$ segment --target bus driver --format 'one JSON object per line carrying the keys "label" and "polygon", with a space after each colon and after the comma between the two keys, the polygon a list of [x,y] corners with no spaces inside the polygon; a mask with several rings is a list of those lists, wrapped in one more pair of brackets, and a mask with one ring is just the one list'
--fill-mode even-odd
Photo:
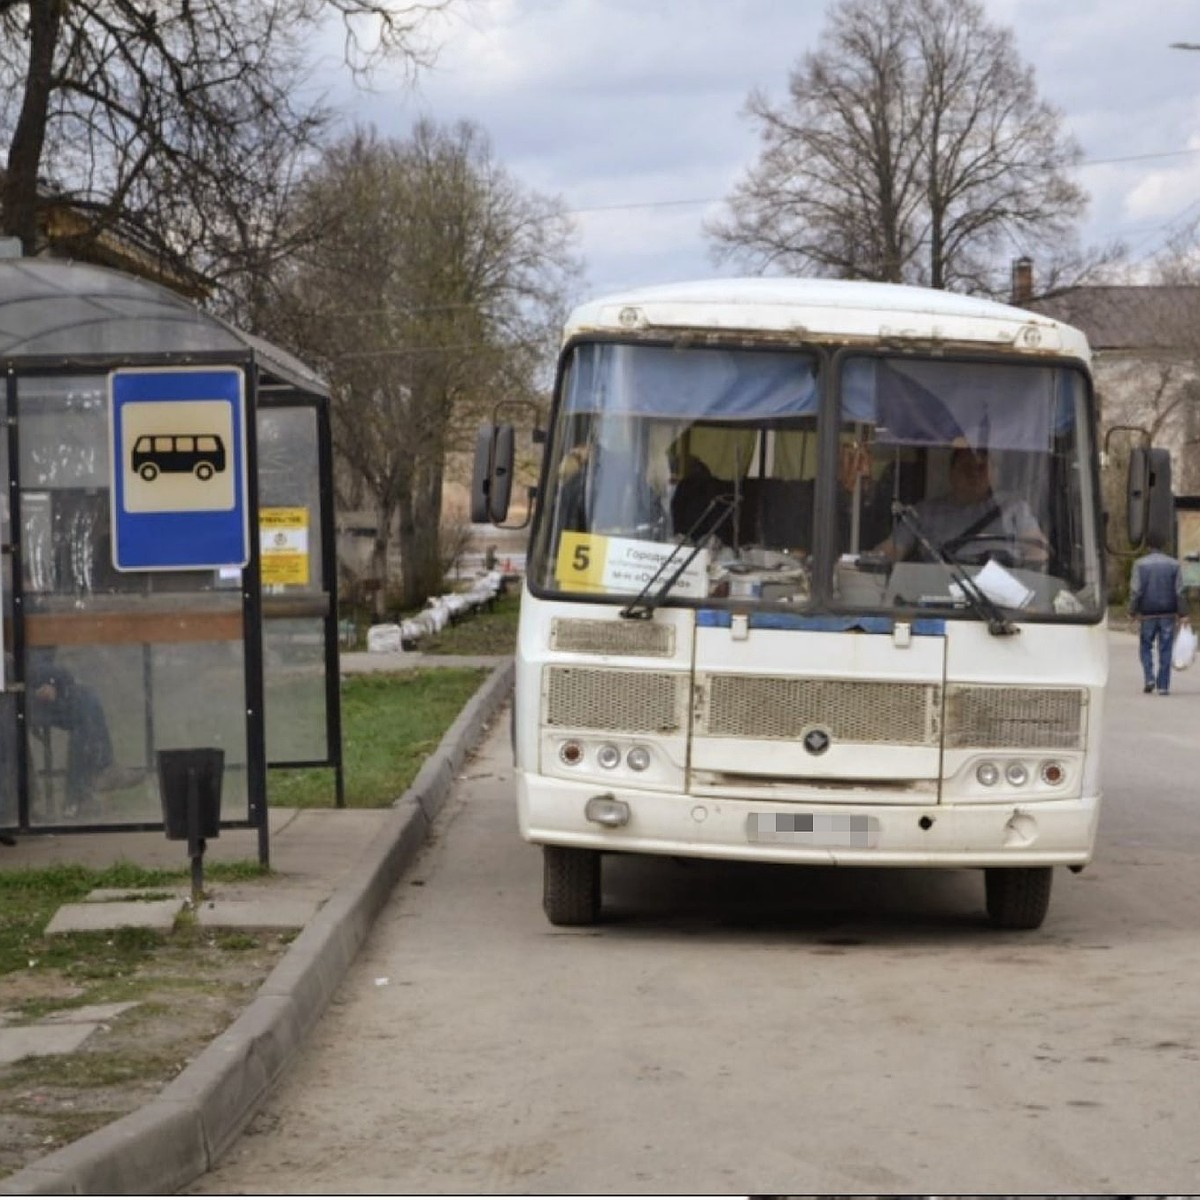
{"label": "bus driver", "polygon": [[[925,538],[949,557],[961,561],[983,561],[992,553],[1003,559],[1005,548],[1026,566],[1045,566],[1049,557],[1048,544],[1028,503],[1022,497],[994,493],[988,452],[960,445],[951,452],[947,496],[919,500],[913,510],[916,522]],[[875,549],[894,561],[908,559],[916,549],[918,557],[927,557],[913,529],[905,522],[898,519],[892,533]]]}

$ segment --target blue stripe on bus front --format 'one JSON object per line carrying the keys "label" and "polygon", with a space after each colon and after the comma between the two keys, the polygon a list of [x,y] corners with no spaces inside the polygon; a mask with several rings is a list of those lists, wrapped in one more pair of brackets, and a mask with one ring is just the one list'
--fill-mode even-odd
{"label": "blue stripe on bus front", "polygon": [[[871,634],[890,634],[894,632],[895,620],[889,617],[863,615],[859,616],[817,616],[772,612],[749,613],[749,628],[810,631],[817,632],[861,632]],[[731,614],[728,610],[700,609],[697,613],[697,623],[700,627],[727,628],[731,623]],[[911,622],[913,635],[945,636],[945,620],[938,618],[920,618]]]}

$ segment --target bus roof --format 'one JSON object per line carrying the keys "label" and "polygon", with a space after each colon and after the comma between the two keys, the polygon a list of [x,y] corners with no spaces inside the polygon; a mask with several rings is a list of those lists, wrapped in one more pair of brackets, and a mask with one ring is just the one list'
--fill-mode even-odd
{"label": "bus roof", "polygon": [[990,301],[935,289],[872,282],[771,277],[709,279],[642,288],[601,297],[582,304],[570,314],[563,334],[568,338],[589,332],[652,334],[656,330],[694,330],[737,333],[759,333],[811,340],[960,343],[1011,347],[1028,354],[1064,355],[1087,360],[1090,356],[1086,339],[1078,329],[1040,314]]}

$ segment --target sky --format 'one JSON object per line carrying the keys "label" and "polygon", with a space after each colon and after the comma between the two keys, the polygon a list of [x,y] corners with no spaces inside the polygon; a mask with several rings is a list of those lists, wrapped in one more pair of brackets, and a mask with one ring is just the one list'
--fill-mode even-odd
{"label": "sky", "polygon": [[[488,133],[495,157],[523,186],[561,199],[575,221],[586,276],[578,299],[647,284],[739,273],[736,265],[715,266],[703,227],[758,156],[756,132],[743,113],[747,96],[756,88],[777,104],[786,98],[789,73],[817,43],[826,20],[827,0],[471,0],[430,34],[441,42],[436,65],[410,84],[395,67],[376,74],[371,92],[353,87],[338,66],[336,38],[320,69],[330,100],[352,121],[372,125],[384,136],[404,137],[420,116],[446,122],[469,119]],[[1200,216],[1200,51],[1172,49],[1171,42],[1200,42],[1200,3],[1188,0],[983,0],[990,21],[1013,30],[1021,60],[1033,67],[1040,97],[1057,107],[1084,154],[1077,180],[1092,199],[1080,233],[1085,245],[1123,240],[1134,261],[1150,259],[1183,224]]]}

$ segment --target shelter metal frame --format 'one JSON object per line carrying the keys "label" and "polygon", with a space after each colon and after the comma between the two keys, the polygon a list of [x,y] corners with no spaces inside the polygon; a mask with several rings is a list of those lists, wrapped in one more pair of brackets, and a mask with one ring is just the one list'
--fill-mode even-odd
{"label": "shelter metal frame", "polygon": [[[0,549],[7,576],[5,610],[11,666],[4,683],[13,701],[13,712],[0,714],[0,720],[13,721],[11,744],[15,750],[11,778],[16,790],[15,825],[0,803],[0,830],[22,834],[161,830],[162,820],[56,821],[35,820],[31,803],[30,697],[25,687],[32,621],[66,629],[70,616],[48,618],[31,612],[25,585],[22,456],[19,389],[23,380],[75,376],[97,377],[125,367],[232,367],[243,371],[245,381],[246,497],[248,560],[239,577],[244,702],[247,810],[244,818],[221,818],[221,828],[256,828],[261,863],[269,863],[267,772],[272,767],[333,767],[338,806],[344,805],[338,653],[337,574],[329,400],[328,389],[315,373],[277,347],[234,329],[165,289],[100,268],[24,260],[0,263],[0,371],[4,372],[3,409],[8,481],[9,536]],[[289,605],[283,596],[264,602],[259,531],[258,415],[287,409],[310,410],[314,418],[320,551],[319,560],[323,598]],[[264,623],[300,610],[306,617],[319,615],[323,646],[325,754],[267,762],[267,707]],[[53,353],[38,348],[22,353],[21,311],[6,326],[5,319],[22,302],[53,304],[56,295],[64,308],[96,299],[100,325],[110,311],[119,344]],[[95,331],[59,318],[34,331],[48,340],[98,340]],[[160,323],[156,328],[159,345],[142,350],[130,344],[138,320],[151,310]],[[122,640],[142,642],[147,683],[153,637],[125,632]],[[154,705],[147,699],[144,714],[147,754],[154,746]],[[193,345],[175,351],[163,345],[176,326]],[[204,338],[221,346],[217,350],[194,345]],[[139,618],[133,607],[124,620],[130,625]],[[35,631],[34,641],[46,641],[48,633]],[[92,628],[104,622],[92,614]]]}

